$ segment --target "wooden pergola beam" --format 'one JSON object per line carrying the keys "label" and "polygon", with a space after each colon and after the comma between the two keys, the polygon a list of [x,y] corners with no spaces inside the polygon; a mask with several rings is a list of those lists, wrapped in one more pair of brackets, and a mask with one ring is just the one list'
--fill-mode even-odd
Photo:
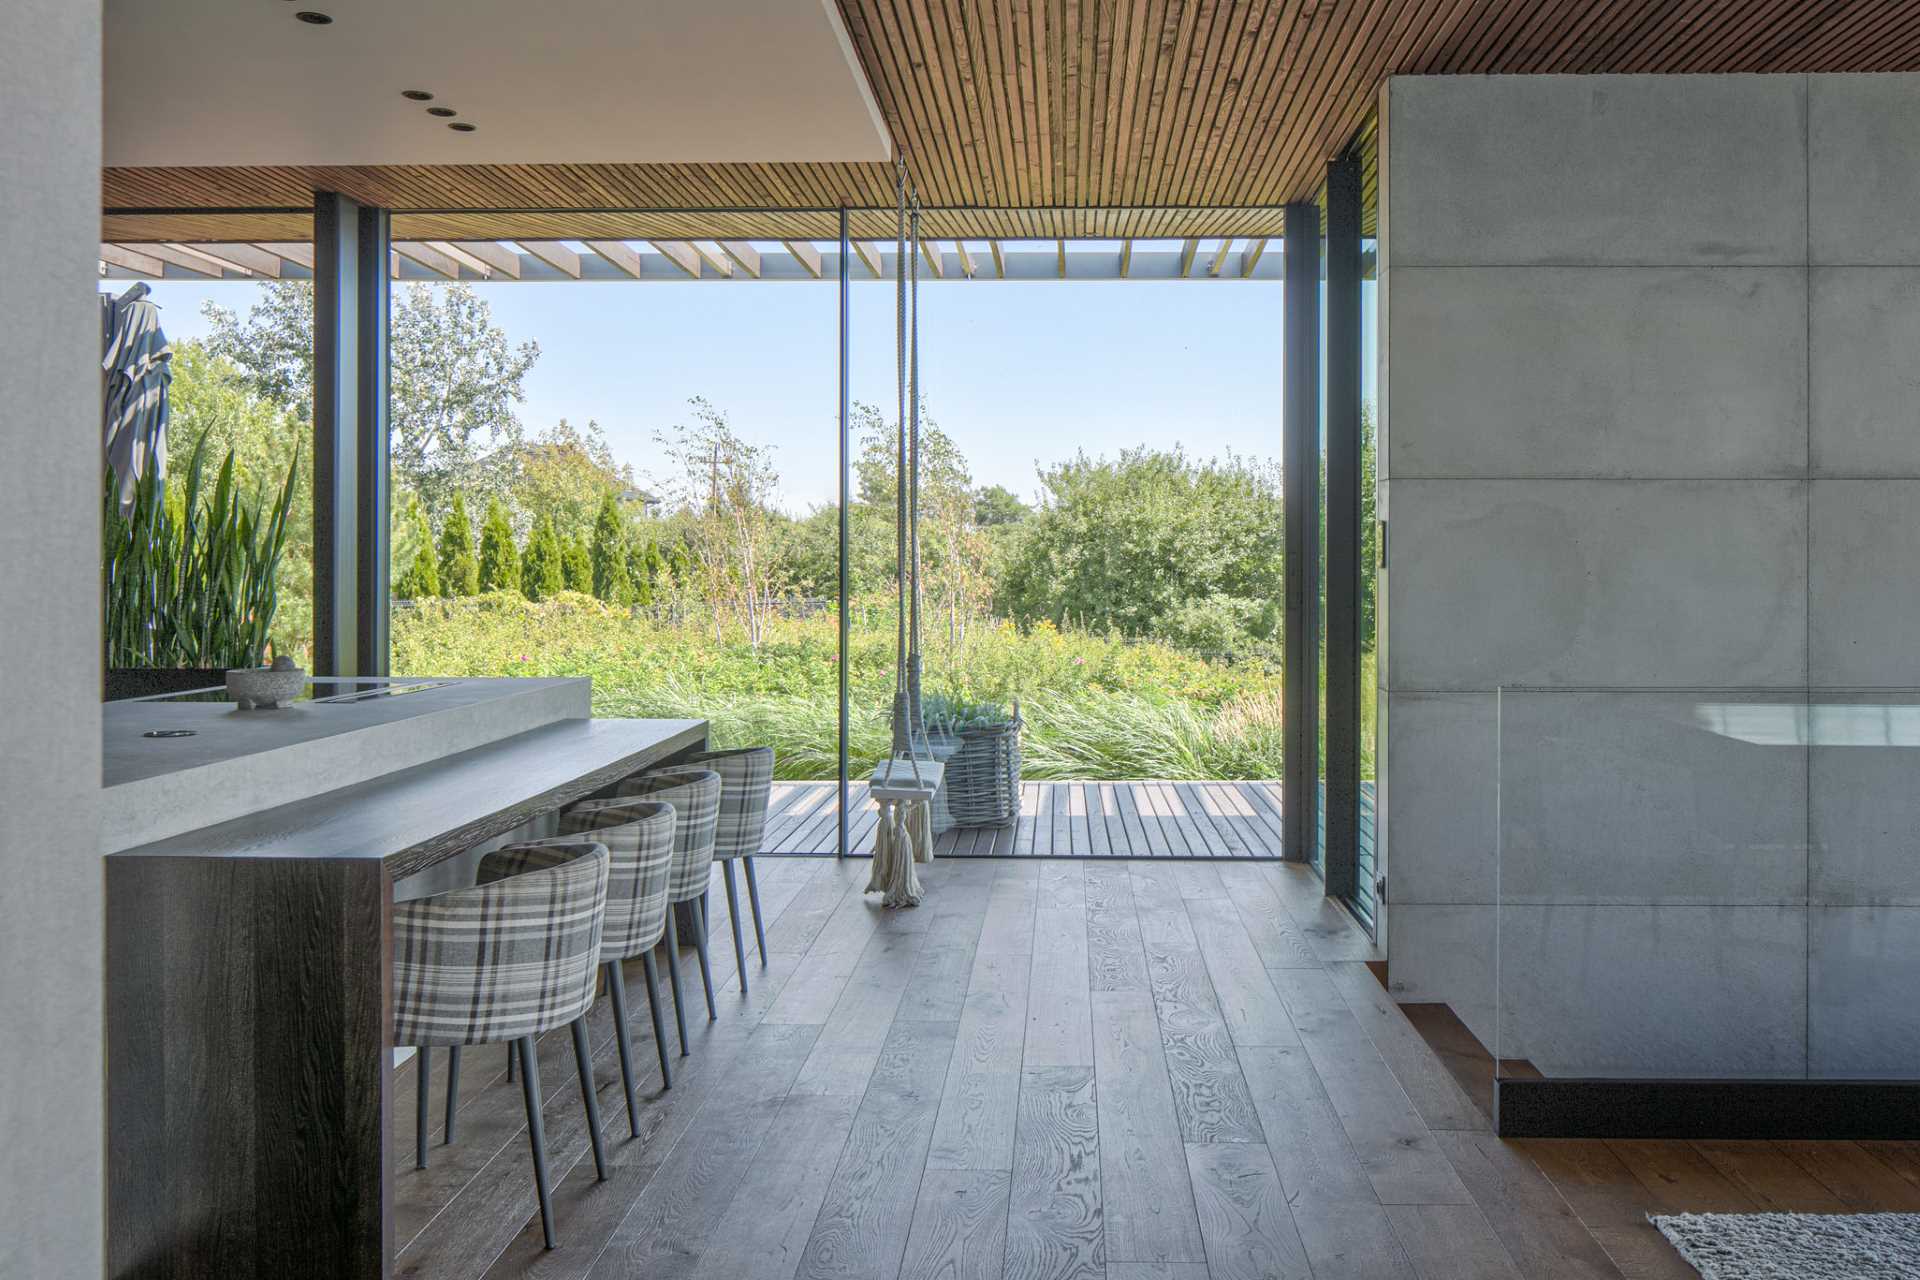
{"label": "wooden pergola beam", "polygon": [[424,243],[430,248],[443,254],[455,262],[460,269],[478,275],[484,280],[492,277],[494,270],[491,265],[454,242],[448,241],[429,241]]}
{"label": "wooden pergola beam", "polygon": [[1255,270],[1268,242],[1267,238],[1258,238],[1249,242],[1241,257],[1241,278],[1250,278]]}
{"label": "wooden pergola beam", "polygon": [[1232,247],[1233,239],[1222,239],[1209,264],[1207,271],[1208,276],[1215,278],[1219,276]]}
{"label": "wooden pergola beam", "polygon": [[494,241],[449,242],[448,247],[479,261],[492,271],[516,280],[522,277],[522,262],[519,254]]}
{"label": "wooden pergola beam", "polygon": [[640,280],[642,273],[641,254],[623,241],[591,240],[584,242],[594,254],[631,278]]}
{"label": "wooden pergola beam", "polygon": [[121,245],[102,243],[100,247],[99,259],[106,264],[144,276],[159,277],[164,273],[164,261],[148,253],[140,252]]}
{"label": "wooden pergola beam", "polygon": [[718,242],[720,249],[750,277],[757,279],[762,276],[762,262],[760,252],[747,241],[725,240]]}
{"label": "wooden pergola beam", "polygon": [[954,246],[964,277],[970,279],[975,277],[977,269],[975,260],[963,241],[954,241]]}
{"label": "wooden pergola beam", "polygon": [[823,261],[819,251],[811,242],[791,240],[781,242],[792,257],[816,280],[823,277]]}
{"label": "wooden pergola beam", "polygon": [[944,278],[945,272],[944,256],[935,241],[923,238],[919,243],[921,255],[936,278]]}
{"label": "wooden pergola beam", "polygon": [[689,241],[688,245],[704,264],[713,268],[715,272],[723,277],[731,278],[733,274],[733,262],[724,249],[714,242],[704,241]]}
{"label": "wooden pergola beam", "polygon": [[299,265],[310,271],[314,268],[314,254],[312,244],[307,242],[264,242],[256,243],[255,247],[289,262]]}
{"label": "wooden pergola beam", "polygon": [[144,244],[139,251],[146,255],[214,279],[222,279],[229,268],[247,276],[253,274],[238,265],[223,262],[204,252],[183,244]]}
{"label": "wooden pergola beam", "polygon": [[996,278],[1006,279],[1006,272],[1004,253],[1000,241],[995,238],[988,241],[995,268]]}
{"label": "wooden pergola beam", "polygon": [[194,250],[237,269],[272,278],[280,278],[284,261],[278,256],[249,244],[232,243],[191,246]]}
{"label": "wooden pergola beam", "polygon": [[396,253],[448,279],[459,280],[460,264],[456,259],[428,243],[416,242],[394,241],[393,248]]}
{"label": "wooden pergola beam", "polygon": [[1118,273],[1120,279],[1127,279],[1131,270],[1133,249],[1133,240],[1129,238],[1122,241],[1122,248],[1119,260]]}
{"label": "wooden pergola beam", "polygon": [[653,247],[683,272],[693,279],[699,279],[701,275],[701,259],[689,243],[674,241],[649,241]]}
{"label": "wooden pergola beam", "polygon": [[1179,274],[1181,278],[1187,278],[1190,274],[1191,269],[1199,244],[1198,238],[1183,240],[1179,261]]}
{"label": "wooden pergola beam", "polygon": [[564,244],[556,241],[523,241],[517,242],[527,253],[573,279],[581,278],[581,256]]}
{"label": "wooden pergola beam", "polygon": [[875,279],[884,277],[885,272],[882,258],[871,242],[863,241],[852,241],[853,247],[856,254]]}

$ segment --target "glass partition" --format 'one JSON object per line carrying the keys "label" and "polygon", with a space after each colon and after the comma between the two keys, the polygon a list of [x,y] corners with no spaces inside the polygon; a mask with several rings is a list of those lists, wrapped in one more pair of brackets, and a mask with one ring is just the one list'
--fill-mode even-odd
{"label": "glass partition", "polygon": [[1730,1080],[1910,1080],[1920,1076],[1920,745],[1920,691],[1543,690],[1507,688],[1498,692],[1496,928],[1496,1054],[1505,1077]]}

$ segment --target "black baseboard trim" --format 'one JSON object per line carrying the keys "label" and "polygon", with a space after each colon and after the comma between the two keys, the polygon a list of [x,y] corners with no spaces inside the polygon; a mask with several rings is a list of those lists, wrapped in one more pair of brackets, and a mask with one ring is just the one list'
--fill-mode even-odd
{"label": "black baseboard trim", "polygon": [[1715,1139],[1920,1140],[1920,1081],[1700,1080],[1546,1079],[1511,1078],[1495,1080],[1495,1130],[1503,1138],[1710,1138]]}

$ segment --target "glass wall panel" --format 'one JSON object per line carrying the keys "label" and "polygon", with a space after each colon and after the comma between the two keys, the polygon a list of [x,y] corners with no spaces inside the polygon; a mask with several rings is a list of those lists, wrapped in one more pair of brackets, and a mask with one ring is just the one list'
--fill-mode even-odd
{"label": "glass wall panel", "polygon": [[[98,292],[119,299],[141,284],[170,345],[165,483],[154,492],[153,505],[173,505],[177,539],[196,451],[202,451],[202,477],[194,506],[204,512],[213,498],[221,468],[231,456],[235,490],[242,504],[269,517],[284,490],[289,498],[285,534],[273,579],[271,620],[256,628],[258,614],[248,612],[246,629],[264,633],[263,660],[283,653],[308,666],[313,646],[311,284],[306,280],[211,279],[169,261],[153,274],[115,265]],[[243,660],[231,644],[191,651],[164,639],[166,624],[148,625],[152,610],[137,610],[108,590],[109,667],[225,667]],[[128,588],[156,564],[155,543],[138,557],[114,546],[142,516],[131,509],[123,521],[116,513],[107,520],[107,572]],[[158,556],[179,564],[180,548],[172,543]],[[153,593],[134,590],[131,594],[152,604]],[[166,247],[175,258],[193,259],[181,249]],[[120,261],[137,263],[148,255],[121,256]]]}
{"label": "glass wall panel", "polygon": [[[597,716],[706,718],[716,747],[771,745],[776,766],[767,851],[831,854],[838,845],[838,350],[837,243],[812,241],[826,268],[817,281],[780,241],[696,241],[701,275],[693,279],[649,241],[557,242],[581,265],[581,278],[466,281],[399,280],[393,289],[392,668],[403,675],[591,676]],[[621,249],[637,256],[637,281],[613,265]]]}
{"label": "glass wall panel", "polygon": [[1506,690],[1499,692],[1496,1051],[1508,1076],[1680,1079],[1920,1079],[1920,881],[1911,847],[1920,787],[1920,694],[1912,691]]}

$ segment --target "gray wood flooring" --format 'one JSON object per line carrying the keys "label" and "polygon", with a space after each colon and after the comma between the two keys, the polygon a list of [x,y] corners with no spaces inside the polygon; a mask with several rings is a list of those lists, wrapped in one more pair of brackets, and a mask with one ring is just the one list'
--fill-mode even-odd
{"label": "gray wood flooring", "polygon": [[[410,1155],[414,1127],[411,1066],[395,1081],[396,1273],[403,1276],[634,1280],[1241,1280],[1244,1277],[1516,1279],[1686,1275],[1643,1219],[1646,1206],[1716,1208],[1755,1200],[1735,1187],[1767,1186],[1770,1207],[1920,1197],[1920,1150],[1871,1152],[1853,1143],[1800,1154],[1775,1144],[1510,1144],[1492,1138],[1480,1106],[1372,978],[1366,937],[1326,904],[1309,872],[1288,864],[1100,860],[943,860],[923,869],[924,905],[884,912],[862,893],[865,861],[759,859],[769,955],[750,952],[745,995],[736,984],[723,894],[712,896],[718,1020],[689,1007],[692,1050],[663,1092],[651,1067],[641,1088],[640,1139],[631,1139],[604,1000],[594,1012],[599,1101],[611,1147],[610,1179],[595,1182],[566,1035],[549,1036],[540,1048],[560,1248],[541,1249],[519,1087],[503,1077],[504,1052],[472,1050],[461,1083],[458,1141],[433,1147],[433,1167],[416,1173]],[[642,1010],[633,1028],[637,1059],[654,1062]],[[697,968],[686,962],[690,1006],[699,1005]]]}

